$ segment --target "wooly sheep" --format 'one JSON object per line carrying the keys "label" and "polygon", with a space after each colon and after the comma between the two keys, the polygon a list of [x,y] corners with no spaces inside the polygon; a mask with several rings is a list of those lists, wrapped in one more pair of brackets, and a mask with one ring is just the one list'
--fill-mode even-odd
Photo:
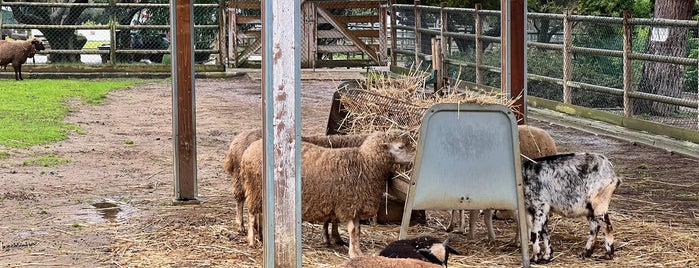
{"label": "wooly sheep", "polygon": [[385,268],[442,268],[446,266],[444,266],[416,259],[406,258],[389,258],[381,256],[362,256],[355,258],[351,258],[342,263],[337,267],[346,268],[378,268],[376,267]]}
{"label": "wooly sheep", "polygon": [[[531,159],[543,157],[557,154],[557,148],[553,139],[546,131],[540,128],[526,125],[518,125],[519,148],[522,161],[528,161]],[[507,210],[483,210],[485,224],[488,231],[488,237],[493,241],[496,236],[492,226],[492,219],[516,219],[516,215],[515,211]],[[455,220],[461,218],[459,227],[456,228],[465,232],[465,215],[463,211],[453,210],[450,222],[446,230],[451,232],[456,224]],[[469,216],[469,229],[468,238],[472,239],[476,238],[474,234],[476,222],[479,212],[476,210],[471,210]],[[514,238],[518,241],[519,237]]]}
{"label": "wooly sheep", "polygon": [[[550,262],[552,254],[548,224],[548,217],[552,211],[568,218],[584,216],[588,219],[590,226],[589,238],[580,257],[590,257],[600,227],[600,221],[605,223],[605,259],[612,259],[614,254],[613,237],[613,228],[608,214],[608,210],[612,195],[622,181],[615,174],[612,164],[604,155],[589,153],[576,153],[551,156],[536,159],[531,162],[524,162],[522,171],[525,209],[527,217],[527,222],[533,249],[532,261],[538,263],[545,263]],[[542,252],[538,242],[543,239],[544,251]]]}
{"label": "wooly sheep", "polygon": [[[263,135],[263,129],[253,129],[239,133],[231,142],[224,161],[224,170],[231,176],[233,197],[236,202],[236,222],[237,226],[236,230],[241,233],[245,230],[243,219],[244,212],[245,192],[242,181],[239,176],[240,166],[240,161],[243,153],[253,142],[261,139]],[[366,135],[317,135],[315,136],[303,136],[301,141],[309,142],[324,147],[332,148],[353,147],[359,147],[366,137]],[[327,230],[327,222],[324,226],[324,232],[323,236],[326,243],[342,243],[336,224],[333,225],[332,232],[334,241],[330,241]]]}
{"label": "wooly sheep", "polygon": [[[356,257],[362,254],[359,245],[359,228],[360,220],[375,216],[378,211],[380,198],[386,186],[388,175],[400,166],[395,164],[411,163],[412,155],[406,151],[406,144],[410,139],[404,131],[391,130],[386,132],[376,132],[369,135],[360,147],[336,148],[325,148],[307,142],[302,143],[302,217],[304,221],[319,222],[336,219],[347,224],[349,239],[349,257]],[[250,245],[255,245],[255,231],[251,224],[262,211],[262,141],[255,141],[243,154],[241,164],[241,176],[245,190],[248,210],[248,241]]]}
{"label": "wooly sheep", "polygon": [[[422,260],[441,265],[447,267],[448,258],[450,253],[460,255],[460,253],[448,245],[448,238],[443,242],[434,237],[428,236],[423,236],[415,238],[399,240],[392,242],[381,251],[379,255],[382,256],[392,258],[409,258]],[[433,254],[426,255],[424,250],[428,250]]]}
{"label": "wooly sheep", "polygon": [[21,69],[22,64],[26,62],[27,58],[33,58],[36,52],[39,51],[44,50],[45,48],[41,40],[36,38],[34,38],[24,41],[8,41],[0,42],[0,66],[6,66],[11,63],[14,70],[16,80],[23,80]]}

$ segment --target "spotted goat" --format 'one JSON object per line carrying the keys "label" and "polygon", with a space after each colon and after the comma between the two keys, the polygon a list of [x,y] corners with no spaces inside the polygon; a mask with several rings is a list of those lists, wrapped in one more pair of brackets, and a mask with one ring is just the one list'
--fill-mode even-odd
{"label": "spotted goat", "polygon": [[[609,217],[608,210],[612,195],[622,181],[615,174],[612,164],[604,155],[589,153],[576,153],[550,156],[523,163],[522,175],[524,184],[524,190],[525,208],[533,251],[532,262],[539,263],[545,263],[550,262],[552,254],[548,224],[549,214],[554,212],[568,218],[584,216],[588,218],[590,229],[589,237],[581,257],[590,257],[593,252],[593,247],[602,222],[605,226],[605,259],[612,259],[614,254],[614,247],[613,228]],[[541,238],[544,248],[543,253],[538,243]]]}

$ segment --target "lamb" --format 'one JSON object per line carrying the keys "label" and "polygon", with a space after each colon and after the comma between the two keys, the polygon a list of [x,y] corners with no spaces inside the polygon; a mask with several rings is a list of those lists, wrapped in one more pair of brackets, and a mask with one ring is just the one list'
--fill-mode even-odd
{"label": "lamb", "polygon": [[[380,198],[386,186],[388,174],[399,168],[398,164],[412,163],[412,155],[405,149],[409,138],[404,131],[391,130],[386,132],[376,132],[369,135],[360,147],[336,148],[325,148],[308,143],[302,143],[302,217],[304,221],[319,222],[335,219],[347,223],[349,238],[349,257],[356,257],[362,255],[359,245],[359,221],[373,217],[378,211]],[[255,231],[251,224],[262,211],[262,169],[261,165],[263,145],[261,141],[255,141],[243,154],[241,164],[241,176],[245,190],[248,210],[248,242],[252,247],[255,243]]]}
{"label": "lamb", "polygon": [[0,42],[0,66],[6,67],[10,63],[12,64],[14,71],[16,80],[23,80],[21,69],[22,64],[26,62],[27,58],[33,58],[36,52],[39,51],[44,50],[45,48],[41,40],[36,38],[33,38],[25,41],[6,41]]}
{"label": "lamb", "polygon": [[[600,227],[600,221],[605,222],[605,258],[612,260],[614,253],[613,228],[608,214],[608,210],[612,195],[621,182],[615,173],[612,165],[608,159],[603,155],[591,153],[577,153],[551,156],[536,159],[532,162],[524,162],[522,170],[525,208],[533,251],[532,263],[545,263],[550,262],[552,254],[548,225],[548,218],[551,212],[555,212],[565,217],[575,217],[586,216],[590,225],[590,234],[581,257],[590,257]],[[543,239],[544,251],[542,252],[538,242]]]}
{"label": "lamb", "polygon": [[442,242],[433,237],[424,236],[418,238],[394,241],[381,251],[380,256],[364,256],[350,259],[342,263],[339,267],[394,267],[398,268],[413,267],[443,267],[447,267],[448,257],[449,253],[460,254],[455,250],[448,246],[448,239]]}
{"label": "lamb", "polygon": [[[243,153],[253,142],[261,139],[263,135],[263,129],[254,129],[239,133],[231,142],[224,161],[224,170],[231,176],[233,197],[236,202],[236,218],[237,230],[240,234],[244,232],[244,226],[243,222],[245,195],[242,181],[239,177],[240,161]],[[301,140],[321,146],[331,148],[354,147],[359,147],[366,137],[366,135],[319,135],[315,136],[303,136]],[[324,226],[324,232],[323,236],[327,244],[337,243],[338,245],[342,242],[335,222],[332,229],[332,234],[334,241],[331,241],[328,235],[327,228],[328,222]]]}
{"label": "lamb", "polygon": [[[557,148],[553,139],[546,131],[540,128],[526,125],[518,125],[519,149],[522,156],[522,161],[557,154]],[[516,215],[515,211],[507,210],[483,210],[485,224],[488,231],[488,235],[489,239],[494,240],[496,236],[492,226],[492,219],[516,219]],[[446,230],[449,232],[453,230],[456,224],[455,219],[461,218],[460,226],[456,228],[460,230],[465,229],[465,216],[463,211],[453,210],[450,222]],[[469,216],[469,228],[468,239],[475,239],[474,233],[476,221],[479,211],[475,210],[471,210]],[[514,238],[518,241],[519,237]],[[461,215],[457,217],[460,213]]]}
{"label": "lamb", "polygon": [[[449,238],[442,242],[437,238],[429,236],[423,236],[411,239],[398,240],[391,243],[381,251],[379,255],[390,258],[409,258],[422,260],[441,265],[447,267],[448,258],[450,253],[453,254],[462,255],[460,253],[448,245]],[[424,254],[421,250],[428,250],[434,254],[428,255]]]}

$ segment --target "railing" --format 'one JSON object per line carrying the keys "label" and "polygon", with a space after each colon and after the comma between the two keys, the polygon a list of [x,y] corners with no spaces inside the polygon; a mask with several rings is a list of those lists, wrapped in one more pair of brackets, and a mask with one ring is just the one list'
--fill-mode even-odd
{"label": "railing", "polygon": [[[697,100],[697,78],[696,71],[699,61],[695,53],[691,58],[685,54],[681,57],[646,54],[645,49],[648,39],[663,38],[662,34],[675,29],[687,29],[688,50],[696,51],[696,34],[699,30],[699,22],[693,21],[631,18],[628,14],[623,18],[602,17],[561,14],[528,13],[528,94],[564,103],[593,108],[630,118],[648,120],[695,131],[699,128],[699,104]],[[391,66],[410,67],[430,58],[431,40],[434,36],[441,39],[442,67],[446,79],[455,78],[477,84],[499,88],[500,65],[500,12],[487,10],[426,6],[394,4],[390,6],[391,14],[397,14],[391,18]],[[662,63],[668,65],[668,69],[679,68],[687,78],[679,77],[675,79],[687,81],[679,94],[642,93],[639,89],[645,63]],[[635,112],[634,103],[641,103],[649,100],[652,105],[661,104],[673,105],[675,112],[669,115],[659,115]],[[400,45],[411,43],[397,37],[414,35],[414,45]],[[553,27],[539,30],[532,26],[540,26],[545,24]],[[544,43],[537,39],[541,36],[549,37]],[[423,69],[431,69],[427,64],[421,64]]]}
{"label": "railing", "polygon": [[[55,30],[64,30],[71,33],[90,31],[101,32],[104,36],[98,36],[98,41],[88,40],[93,42],[102,42],[101,46],[85,48],[74,45],[58,48],[48,43],[49,49],[37,53],[48,57],[38,61],[50,61],[51,55],[79,55],[89,55],[82,59],[65,60],[62,62],[73,63],[118,65],[134,60],[134,55],[141,55],[146,58],[154,56],[159,59],[170,53],[169,40],[170,35],[169,14],[170,4],[142,3],[118,3],[112,0],[107,3],[61,3],[39,2],[5,2],[0,0],[0,7],[7,11],[17,8],[50,8],[54,10],[58,8],[86,10],[88,9],[97,10],[97,14],[108,17],[107,22],[102,24],[88,23],[59,25],[55,24],[46,24],[45,20],[35,24],[19,23],[4,23],[0,19],[0,29],[21,30],[27,30],[32,32],[29,37],[37,33],[41,33],[41,37],[45,42],[49,40],[44,32]],[[201,55],[199,63],[206,61],[213,60],[218,64],[222,62],[225,56],[225,46],[220,35],[225,35],[225,25],[221,18],[222,3],[194,3],[195,12],[204,12],[203,17],[210,16],[215,19],[207,18],[205,23],[198,23],[195,20],[194,31],[208,31],[209,34],[202,34],[195,44],[201,44],[194,50],[196,55]],[[147,30],[158,32],[159,38],[165,38],[162,44],[137,48],[132,47],[129,41],[129,36],[135,32]],[[151,18],[155,21],[141,25],[131,25],[129,22],[134,14],[139,14],[143,9],[154,13]],[[99,58],[89,57],[90,55],[99,55]],[[209,59],[209,55],[217,56]],[[156,21],[156,16],[160,16]]]}

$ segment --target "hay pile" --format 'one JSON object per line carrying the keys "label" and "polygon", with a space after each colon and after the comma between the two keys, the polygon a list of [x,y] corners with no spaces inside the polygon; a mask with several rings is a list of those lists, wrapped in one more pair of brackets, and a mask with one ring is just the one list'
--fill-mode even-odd
{"label": "hay pile", "polygon": [[367,79],[340,86],[338,92],[341,96],[340,101],[344,107],[348,111],[348,115],[342,123],[340,132],[353,134],[370,133],[376,131],[385,131],[391,129],[399,129],[409,131],[414,140],[417,140],[419,127],[423,117],[424,112],[432,106],[439,103],[455,103],[459,104],[474,103],[483,105],[492,104],[501,104],[511,108],[515,100],[511,100],[500,92],[489,92],[473,88],[460,88],[460,84],[452,84],[443,89],[444,94],[438,94],[425,90],[425,78],[416,74],[397,77],[391,77],[383,74],[375,73],[369,75]]}

